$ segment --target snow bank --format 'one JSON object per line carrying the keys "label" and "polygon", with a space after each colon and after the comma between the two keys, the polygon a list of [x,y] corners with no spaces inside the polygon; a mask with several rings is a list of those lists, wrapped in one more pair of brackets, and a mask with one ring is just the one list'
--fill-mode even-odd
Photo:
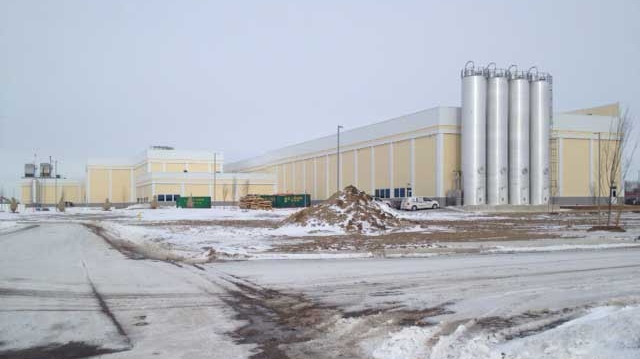
{"label": "snow bank", "polygon": [[550,330],[531,336],[518,339],[496,346],[492,353],[504,352],[509,359],[537,358],[558,358],[572,359],[585,358],[608,358],[625,359],[640,358],[640,306],[631,306],[623,307],[607,306],[594,308],[586,315],[563,324]]}
{"label": "snow bank", "polygon": [[372,357],[376,359],[396,359],[427,358],[429,351],[427,345],[428,340],[435,334],[437,328],[424,328],[412,326],[390,334],[385,338],[383,338],[381,343],[372,353]]}
{"label": "snow bank", "polygon": [[525,246],[497,246],[495,248],[484,251],[490,253],[501,253],[524,252],[539,252],[554,251],[577,250],[590,250],[607,249],[633,247],[640,247],[640,243],[604,243],[600,244],[565,244],[559,245]]}
{"label": "snow bank", "polygon": [[[583,316],[537,334],[505,341],[499,333],[483,331],[470,330],[468,325],[459,325],[451,334],[439,336],[440,325],[425,328],[412,326],[390,334],[373,342],[375,346],[370,348],[372,341],[362,343],[373,358],[408,359],[428,358],[433,359],[550,359],[562,358],[567,359],[602,358],[630,359],[640,358],[640,306],[606,306],[592,309]],[[469,325],[474,326],[472,320]],[[429,342],[436,343],[430,346]]]}

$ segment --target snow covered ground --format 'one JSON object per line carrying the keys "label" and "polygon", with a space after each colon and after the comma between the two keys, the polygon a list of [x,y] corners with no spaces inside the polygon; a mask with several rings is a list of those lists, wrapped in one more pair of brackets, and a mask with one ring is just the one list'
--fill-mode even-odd
{"label": "snow covered ground", "polygon": [[[326,260],[322,261],[254,261],[211,264],[215,271],[228,273],[280,291],[303,294],[324,305],[340,308],[347,313],[369,313],[331,321],[327,325],[327,337],[307,344],[336,355],[336,348],[353,348],[346,356],[373,358],[491,359],[514,358],[640,358],[640,280],[639,249],[624,248],[604,252],[588,251],[451,256],[413,259]],[[442,308],[422,316],[427,325],[395,325],[404,311],[419,311],[425,308]],[[295,351],[314,350],[306,346]]]}
{"label": "snow covered ground", "polygon": [[[272,211],[241,210],[236,207],[201,209],[162,208],[155,210],[133,206],[127,209],[114,209],[108,212],[95,208],[68,208],[65,213],[35,211],[28,209],[17,214],[0,213],[0,233],[11,226],[24,225],[34,222],[71,222],[91,223],[101,226],[115,237],[148,247],[166,254],[197,261],[207,260],[212,250],[218,259],[284,259],[390,257],[426,257],[435,255],[477,252],[497,253],[576,250],[598,250],[611,248],[640,246],[640,213],[623,213],[623,222],[628,224],[626,233],[598,232],[587,232],[589,225],[584,224],[584,214],[564,214],[561,220],[547,214],[495,215],[448,210],[398,211],[389,208],[385,210],[408,222],[398,228],[382,231],[367,233],[365,239],[383,235],[379,249],[373,250],[367,246],[337,243],[327,248],[313,245],[313,241],[324,241],[325,237],[345,236],[345,240],[354,236],[338,226],[299,226],[291,225],[280,227],[279,223],[298,210],[280,209]],[[444,233],[458,234],[476,230],[491,231],[495,228],[517,228],[521,225],[528,226],[529,233],[536,234],[535,240],[510,240],[499,233],[491,233],[481,240],[467,240],[459,235],[449,241]],[[399,244],[392,239],[393,234],[406,234],[415,233],[417,239]],[[300,244],[296,250],[290,250],[294,244]],[[556,221],[550,225],[544,221]]]}
{"label": "snow covered ground", "polygon": [[[115,358],[156,357],[181,357],[248,358],[272,341],[290,358],[391,358],[414,359],[635,358],[640,357],[640,248],[613,244],[635,244],[631,240],[615,237],[635,235],[637,227],[624,234],[578,230],[583,238],[554,238],[532,241],[482,242],[482,251],[443,255],[424,252],[424,258],[385,258],[369,253],[342,251],[331,253],[282,253],[270,251],[274,242],[312,239],[273,235],[273,226],[208,223],[182,223],[169,219],[147,221],[119,213],[106,218],[92,213],[38,214],[43,220],[39,227],[0,236],[0,352],[73,341],[86,343],[107,350],[123,350],[108,356]],[[173,253],[192,253],[195,259],[205,245],[213,243],[238,255],[271,260],[229,261],[191,265],[154,260],[128,260],[84,227],[68,221],[97,224],[119,238]],[[452,243],[444,250],[465,249],[466,242]],[[35,220],[20,216],[6,223],[29,223]],[[110,319],[98,298],[111,310],[115,319]],[[277,311],[269,301],[283,297]],[[294,321],[300,327],[278,327]],[[254,336],[262,332],[270,334],[261,339]],[[574,243],[572,247],[564,247],[558,243]],[[248,323],[247,331],[237,331]]]}

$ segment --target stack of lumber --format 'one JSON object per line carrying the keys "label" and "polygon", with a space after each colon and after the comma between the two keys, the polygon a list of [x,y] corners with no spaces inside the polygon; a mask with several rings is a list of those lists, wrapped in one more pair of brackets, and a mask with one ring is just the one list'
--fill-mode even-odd
{"label": "stack of lumber", "polygon": [[272,202],[264,199],[259,196],[255,195],[248,195],[241,198],[239,202],[239,206],[241,209],[264,210],[272,210]]}

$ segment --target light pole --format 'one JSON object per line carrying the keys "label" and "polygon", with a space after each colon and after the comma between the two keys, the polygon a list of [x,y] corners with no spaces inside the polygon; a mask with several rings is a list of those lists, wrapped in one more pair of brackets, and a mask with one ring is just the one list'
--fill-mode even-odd
{"label": "light pole", "polygon": [[213,199],[213,203],[215,203],[216,197],[216,183],[217,163],[217,152],[214,152],[213,175],[213,189],[212,193]]}
{"label": "light pole", "polygon": [[[57,190],[57,186],[58,168],[58,162],[56,159],[54,162],[54,204],[54,206],[57,202],[58,193]],[[56,205],[56,209],[57,211],[57,207]]]}
{"label": "light pole", "polygon": [[337,150],[336,154],[337,164],[337,172],[336,170],[337,178],[337,191],[340,191],[341,188],[340,183],[340,172],[341,168],[340,161],[340,130],[344,128],[343,127],[342,125],[338,125],[337,128]]}

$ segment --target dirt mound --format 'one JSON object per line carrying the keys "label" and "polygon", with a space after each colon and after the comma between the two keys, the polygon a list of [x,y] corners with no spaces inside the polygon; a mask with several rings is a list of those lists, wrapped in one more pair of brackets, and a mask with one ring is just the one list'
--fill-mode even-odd
{"label": "dirt mound", "polygon": [[292,225],[316,227],[327,227],[331,226],[338,227],[350,232],[366,232],[389,229],[400,225],[400,221],[392,214],[384,208],[385,204],[373,200],[373,198],[364,192],[360,191],[355,186],[348,186],[343,190],[337,192],[327,200],[321,203],[302,210],[293,214],[283,221],[283,225]]}

